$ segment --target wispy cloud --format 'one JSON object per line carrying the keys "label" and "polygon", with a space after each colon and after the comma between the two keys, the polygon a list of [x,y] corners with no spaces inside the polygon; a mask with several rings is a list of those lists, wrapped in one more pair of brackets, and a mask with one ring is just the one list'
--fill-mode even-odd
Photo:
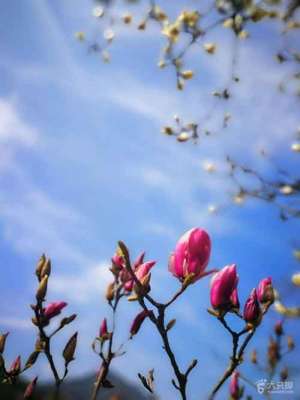
{"label": "wispy cloud", "polygon": [[73,302],[82,304],[91,303],[97,298],[102,296],[108,284],[112,279],[112,277],[108,267],[108,262],[101,262],[96,265],[86,265],[86,267],[81,268],[80,272],[72,273],[71,271],[66,274],[56,274],[51,280],[51,290],[59,295],[63,295],[65,299]]}
{"label": "wispy cloud", "polygon": [[4,327],[9,329],[11,328],[21,330],[25,330],[30,329],[32,328],[32,324],[30,320],[28,319],[21,318],[15,317],[5,316],[0,318],[0,325]]}

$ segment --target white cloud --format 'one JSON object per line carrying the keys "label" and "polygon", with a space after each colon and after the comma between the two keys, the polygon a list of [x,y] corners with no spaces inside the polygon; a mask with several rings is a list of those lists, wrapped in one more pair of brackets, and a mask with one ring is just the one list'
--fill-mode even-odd
{"label": "white cloud", "polygon": [[95,265],[83,267],[79,272],[72,273],[71,271],[67,274],[61,275],[57,274],[51,278],[51,289],[53,292],[64,296],[64,299],[69,300],[75,303],[85,303],[92,302],[95,298],[99,298],[104,292],[108,284],[113,279],[108,267],[110,263],[102,262]]}
{"label": "white cloud", "polygon": [[38,137],[38,133],[33,127],[29,125],[21,118],[16,109],[16,106],[10,101],[6,99],[0,98],[0,146],[9,143],[13,143],[17,145],[21,145],[32,146],[36,143]]}
{"label": "white cloud", "polygon": [[[2,193],[0,197],[0,214],[3,220],[4,228],[4,238],[14,245],[18,252],[25,254],[31,253],[35,254],[39,254],[45,251],[61,260],[80,265],[91,261],[85,255],[72,244],[72,238],[76,233],[83,231],[84,221],[78,213],[70,207],[64,205],[50,198],[47,194],[33,186],[29,179],[23,174],[15,180],[20,183],[20,189],[22,195],[15,193]],[[21,177],[24,177],[23,184],[19,182]]]}
{"label": "white cloud", "polygon": [[24,330],[30,329],[32,328],[32,324],[30,320],[21,318],[6,316],[4,316],[0,318],[0,325],[4,326],[6,328],[10,328]]}

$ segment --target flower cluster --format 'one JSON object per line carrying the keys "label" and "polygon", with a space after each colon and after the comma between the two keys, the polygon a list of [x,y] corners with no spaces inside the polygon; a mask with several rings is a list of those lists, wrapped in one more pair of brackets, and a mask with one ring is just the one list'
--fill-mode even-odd
{"label": "flower cluster", "polygon": [[[271,278],[265,278],[251,292],[244,305],[243,314],[240,310],[237,268],[235,264],[229,265],[220,270],[208,269],[212,246],[209,234],[203,228],[192,228],[181,236],[169,258],[168,268],[170,272],[179,282],[179,289],[164,304],[153,297],[151,287],[151,272],[157,261],[146,261],[144,251],[131,263],[130,252],[124,243],[120,241],[116,251],[112,257],[110,270],[113,278],[106,289],[106,299],[112,313],[112,318],[104,317],[92,345],[92,349],[101,358],[92,392],[91,400],[96,400],[101,388],[112,388],[113,384],[110,380],[110,368],[113,361],[124,354],[124,343],[116,347],[115,343],[116,323],[116,312],[120,301],[124,298],[131,302],[135,301],[140,308],[128,326],[128,339],[133,339],[140,331],[147,320],[155,328],[161,339],[163,348],[174,372],[172,383],[182,399],[187,400],[187,388],[189,375],[197,365],[197,359],[191,360],[187,368],[183,369],[178,362],[170,341],[169,332],[176,324],[176,318],[166,320],[168,310],[186,290],[191,285],[208,275],[213,274],[210,287],[210,298],[212,309],[208,311],[215,316],[232,336],[233,342],[233,350],[227,370],[212,392],[212,397],[231,375],[230,394],[233,400],[241,399],[243,388],[239,383],[239,372],[235,369],[242,363],[244,350],[275,298]],[[75,314],[62,318],[57,326],[50,332],[53,320],[67,307],[67,303],[63,301],[46,302],[51,266],[50,260],[43,255],[37,264],[36,273],[38,281],[35,304],[31,306],[34,313],[32,321],[38,331],[38,335],[35,349],[22,368],[20,356],[16,357],[9,368],[5,368],[5,363],[2,356],[8,334],[0,335],[0,371],[4,377],[3,382],[14,383],[18,376],[35,363],[42,352],[46,357],[55,380],[56,394],[68,373],[69,364],[74,358],[77,342],[77,332],[70,337],[62,353],[65,363],[64,373],[60,375],[51,352],[51,342],[53,337],[76,318]],[[233,313],[245,322],[244,328],[239,332],[235,332],[227,323],[225,319],[227,313]],[[154,388],[154,371],[152,367],[146,377],[139,372],[138,377],[145,388],[153,394]],[[276,363],[279,356],[277,342],[271,341],[269,347],[269,363]],[[38,380],[36,376],[28,385],[24,394],[25,399],[32,397]],[[279,324],[276,328],[277,336],[282,335],[282,328]],[[238,343],[245,334],[246,336],[242,344]]]}
{"label": "flower cluster", "polygon": [[[225,267],[214,275],[211,281],[211,288],[210,292],[211,304],[214,310],[215,315],[221,318],[225,316],[227,312],[231,312],[238,313],[240,306],[237,287],[239,278],[237,272],[235,263]],[[266,278],[261,280],[257,288],[253,288],[244,306],[243,315],[244,320],[248,323],[249,327],[254,326],[258,326],[261,321],[262,316],[267,310],[274,300],[274,292],[271,278]]]}

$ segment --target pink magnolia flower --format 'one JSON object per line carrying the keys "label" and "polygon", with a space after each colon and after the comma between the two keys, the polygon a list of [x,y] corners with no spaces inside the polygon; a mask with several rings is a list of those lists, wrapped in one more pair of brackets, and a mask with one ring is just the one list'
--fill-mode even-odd
{"label": "pink magnolia flower", "polygon": [[124,259],[121,255],[115,254],[114,254],[112,258],[111,259],[111,260],[113,264],[114,265],[120,269],[121,269],[125,267],[125,263]]}
{"label": "pink magnolia flower", "polygon": [[104,338],[108,334],[107,321],[105,317],[102,321],[102,322],[100,326],[99,332],[99,336],[100,338]]}
{"label": "pink magnolia flower", "polygon": [[[152,268],[156,263],[156,261],[147,261],[137,266],[134,272],[135,272],[136,278],[141,282],[150,272],[150,271]],[[124,285],[125,290],[130,291],[128,292],[132,291],[132,290],[134,286],[134,279],[130,278]]]}
{"label": "pink magnolia flower", "polygon": [[232,264],[224,267],[224,268],[214,275],[211,281],[210,296],[211,304],[214,309],[219,309],[228,310],[233,307],[237,307],[238,303],[237,287],[238,281],[238,276],[236,272],[236,265]]}
{"label": "pink magnolia flower", "polygon": [[169,270],[173,275],[182,281],[189,275],[192,273],[194,274],[194,281],[195,281],[206,275],[205,270],[209,261],[211,247],[211,243],[209,235],[205,230],[198,228],[193,228],[185,233],[179,240],[176,245],[175,250],[171,255],[169,261]]}
{"label": "pink magnolia flower", "polygon": [[263,303],[272,302],[274,301],[274,292],[272,284],[272,280],[269,276],[268,278],[262,279],[259,284],[257,290],[257,295],[259,302]]}
{"label": "pink magnolia flower", "polygon": [[143,265],[145,254],[145,252],[142,252],[137,258],[133,264],[132,269],[133,267],[134,272],[142,263]]}
{"label": "pink magnolia flower", "polygon": [[35,377],[28,385],[24,393],[24,399],[28,399],[32,396],[37,383],[38,377]]}
{"label": "pink magnolia flower", "polygon": [[238,371],[234,371],[231,378],[229,389],[231,397],[234,400],[238,400],[240,397],[239,377],[239,375]]}
{"label": "pink magnolia flower", "polygon": [[21,368],[21,358],[19,355],[12,363],[9,369],[9,373],[18,374],[20,372]]}
{"label": "pink magnolia flower", "polygon": [[258,301],[256,289],[253,289],[245,304],[244,308],[244,312],[243,315],[246,322],[253,323],[257,323],[259,320],[261,315],[261,311],[260,306]]}
{"label": "pink magnolia flower", "polygon": [[44,312],[45,317],[48,319],[50,319],[60,314],[62,309],[67,306],[67,303],[62,301],[57,301],[59,302],[53,302],[47,305],[45,309],[43,310]]}
{"label": "pink magnolia flower", "polygon": [[144,310],[137,314],[132,323],[130,329],[130,333],[131,337],[137,334],[140,328],[144,321],[151,313],[152,312],[148,310]]}

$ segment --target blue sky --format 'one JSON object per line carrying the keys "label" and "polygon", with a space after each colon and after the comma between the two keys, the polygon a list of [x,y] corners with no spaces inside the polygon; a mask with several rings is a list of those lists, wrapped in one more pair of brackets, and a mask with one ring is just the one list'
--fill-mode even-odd
{"label": "blue sky", "polygon": [[[253,162],[268,174],[272,173],[269,167],[259,164],[257,150],[264,145],[279,163],[287,162],[292,170],[300,161],[289,152],[289,146],[299,123],[297,105],[293,97],[278,94],[276,85],[288,70],[275,63],[273,56],[279,42],[276,29],[268,25],[253,33],[241,51],[238,67],[242,80],[231,101],[216,106],[216,117],[209,121],[211,128],[218,128],[224,112],[231,112],[234,118],[228,129],[211,138],[203,138],[197,146],[187,143],[181,145],[160,133],[161,126],[171,122],[175,113],[187,120],[202,120],[214,101],[209,93],[227,81],[233,39],[218,32],[210,34],[209,39],[220,44],[215,59],[195,49],[188,55],[187,66],[195,69],[195,83],[190,82],[181,94],[176,90],[172,70],[159,71],[156,65],[162,42],[154,25],[144,33],[118,25],[111,64],[103,64],[98,55],[91,55],[74,38],[74,33],[81,29],[94,36],[99,29],[91,17],[92,3],[88,1],[65,1],[12,0],[2,6],[0,30],[0,74],[0,220],[1,280],[0,329],[11,331],[8,354],[10,358],[20,352],[24,357],[32,350],[34,335],[29,319],[35,284],[32,275],[38,257],[44,251],[53,259],[53,270],[48,299],[69,301],[69,311],[80,314],[73,328],[81,330],[77,360],[70,373],[79,374],[96,369],[97,361],[89,348],[100,321],[107,311],[101,297],[109,280],[107,266],[118,239],[125,240],[134,255],[145,249],[149,258],[159,261],[153,272],[153,292],[162,299],[169,298],[179,285],[167,272],[167,258],[181,233],[193,226],[205,227],[210,233],[214,244],[210,266],[220,267],[233,262],[239,265],[241,296],[243,300],[261,278],[270,275],[291,304],[299,295],[290,287],[289,276],[298,267],[291,254],[297,230],[297,221],[281,223],[277,217],[277,210],[257,202],[249,202],[242,207],[224,207],[218,215],[210,215],[207,210],[209,204],[226,204],[234,189],[225,177],[223,159],[227,151],[244,161]],[[169,315],[178,319],[177,329],[171,335],[181,362],[185,366],[193,358],[200,358],[200,367],[192,374],[191,383],[195,388],[190,398],[195,399],[204,396],[226,366],[230,338],[205,311],[208,306],[208,278],[192,286]],[[173,399],[174,393],[169,386],[170,371],[157,337],[146,323],[141,334],[127,346],[128,355],[116,361],[115,368],[133,381],[136,375],[164,362],[166,366],[159,371],[158,390],[165,400]],[[138,306],[125,304],[120,311],[119,339],[126,339],[130,322]],[[213,176],[203,171],[202,164],[208,160],[216,162],[219,173]],[[255,340],[260,345],[267,340],[270,322]],[[60,347],[72,332],[71,328],[57,343]],[[46,364],[38,371],[46,378],[48,369]],[[253,379],[260,378],[255,371],[248,370]],[[269,322],[276,321],[276,313],[270,313]],[[295,334],[297,322],[288,328]]]}

